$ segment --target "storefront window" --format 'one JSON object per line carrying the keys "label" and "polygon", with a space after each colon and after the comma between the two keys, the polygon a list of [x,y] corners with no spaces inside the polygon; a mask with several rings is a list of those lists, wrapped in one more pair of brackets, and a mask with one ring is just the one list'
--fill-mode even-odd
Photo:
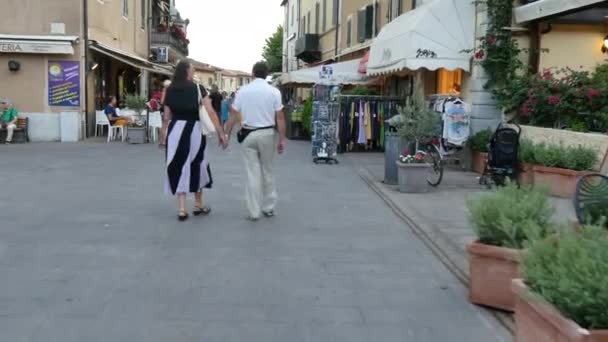
{"label": "storefront window", "polygon": [[449,71],[444,69],[439,69],[437,72],[437,94],[460,94],[461,90],[462,80],[462,70]]}

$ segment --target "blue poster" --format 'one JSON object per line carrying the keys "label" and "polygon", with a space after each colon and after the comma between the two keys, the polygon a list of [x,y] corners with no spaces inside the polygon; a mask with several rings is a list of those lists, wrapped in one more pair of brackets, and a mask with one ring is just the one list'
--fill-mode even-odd
{"label": "blue poster", "polygon": [[80,65],[79,61],[48,61],[48,101],[50,106],[80,106]]}

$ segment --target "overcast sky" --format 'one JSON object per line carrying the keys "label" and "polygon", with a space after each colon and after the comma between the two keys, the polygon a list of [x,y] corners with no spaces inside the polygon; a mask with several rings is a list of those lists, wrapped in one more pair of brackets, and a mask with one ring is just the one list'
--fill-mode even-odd
{"label": "overcast sky", "polygon": [[283,24],[284,10],[280,5],[281,1],[277,0],[176,0],[176,6],[184,18],[190,19],[190,24],[188,28],[188,37],[190,41],[190,57],[200,61],[224,68],[250,72],[254,63],[262,59],[261,54],[266,39],[275,32],[277,26]]}

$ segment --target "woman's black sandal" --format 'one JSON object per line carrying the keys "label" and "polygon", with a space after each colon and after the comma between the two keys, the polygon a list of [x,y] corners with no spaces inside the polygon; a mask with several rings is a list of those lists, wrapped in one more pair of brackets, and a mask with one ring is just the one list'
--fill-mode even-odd
{"label": "woman's black sandal", "polygon": [[189,216],[187,212],[185,211],[180,211],[178,215],[178,219],[181,223],[182,222],[187,220]]}
{"label": "woman's black sandal", "polygon": [[193,210],[193,214],[196,216],[200,216],[201,215],[205,216],[209,214],[211,212],[211,208],[206,206],[201,207],[195,206]]}

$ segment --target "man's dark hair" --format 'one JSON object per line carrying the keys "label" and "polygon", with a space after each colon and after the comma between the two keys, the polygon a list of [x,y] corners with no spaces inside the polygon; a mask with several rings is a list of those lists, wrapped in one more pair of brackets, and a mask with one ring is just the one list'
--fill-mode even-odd
{"label": "man's dark hair", "polygon": [[107,100],[108,105],[109,104],[115,100],[116,98],[116,96],[109,96]]}
{"label": "man's dark hair", "polygon": [[253,70],[253,75],[255,78],[259,78],[266,79],[269,73],[269,69],[268,65],[264,62],[259,62],[254,65]]}

